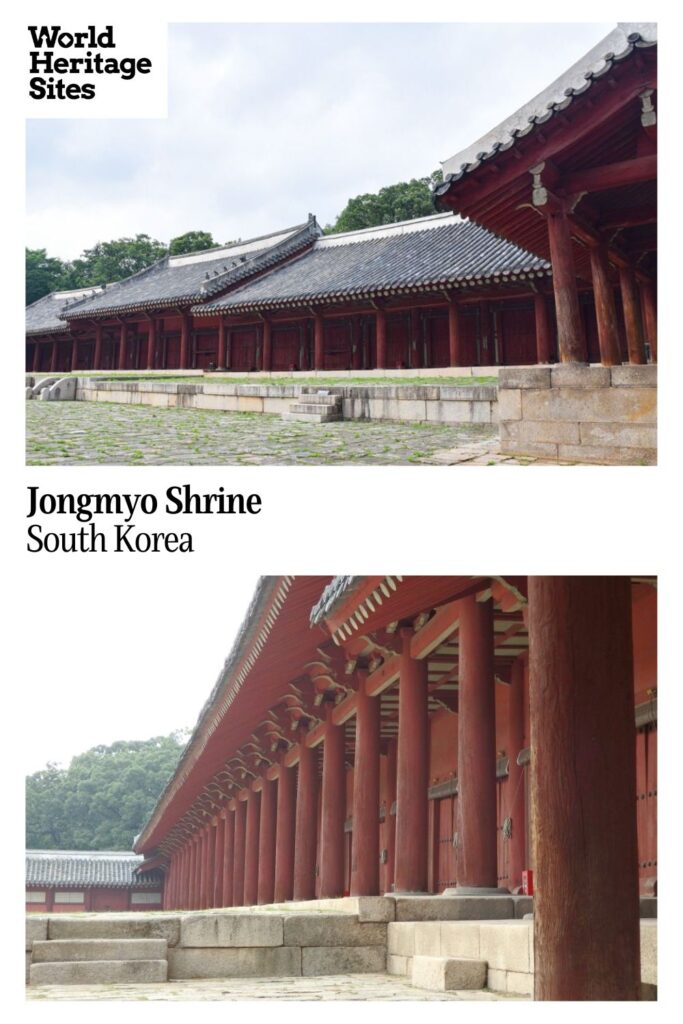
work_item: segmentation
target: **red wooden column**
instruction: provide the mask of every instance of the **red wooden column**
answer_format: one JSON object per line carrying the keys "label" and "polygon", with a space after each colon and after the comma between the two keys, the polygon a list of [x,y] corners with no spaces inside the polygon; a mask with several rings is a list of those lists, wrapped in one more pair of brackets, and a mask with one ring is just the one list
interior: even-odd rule
{"label": "red wooden column", "polygon": [[193,866],[193,841],[191,837],[186,844],[187,865],[186,868],[186,877],[185,898],[184,909],[191,909]]}
{"label": "red wooden column", "polygon": [[320,854],[320,899],[342,897],[344,888],[344,828],[346,804],[345,753],[345,727],[332,724],[330,717],[331,705],[329,705],[327,720],[324,725]]}
{"label": "red wooden column", "polygon": [[546,297],[542,292],[534,292],[535,329],[537,360],[538,364],[547,364],[551,362],[551,335],[549,314]]}
{"label": "red wooden column", "polygon": [[223,889],[221,905],[225,907],[233,906],[234,894],[234,864],[236,811],[227,808],[225,818],[223,862]]}
{"label": "red wooden column", "polygon": [[653,363],[657,363],[657,316],[655,286],[652,281],[641,282],[640,289],[641,304],[646,337],[650,347],[651,357]]}
{"label": "red wooden column", "polygon": [[257,903],[262,904],[271,904],[274,900],[275,862],[276,823],[276,784],[264,777],[261,792],[259,838],[258,869],[258,880]]}
{"label": "red wooden column", "polygon": [[237,799],[235,814],[233,860],[233,900],[232,905],[237,906],[244,905],[245,852],[246,822],[246,801]]}
{"label": "red wooden column", "polygon": [[577,283],[573,260],[571,234],[568,218],[563,208],[557,207],[548,213],[547,218],[557,325],[560,362],[575,362],[586,363],[588,359],[586,344],[579,304]]}
{"label": "red wooden column", "polygon": [[126,324],[123,320],[120,325],[119,351],[118,356],[118,369],[125,369],[126,363],[126,343],[127,329]]}
{"label": "red wooden column", "polygon": [[224,849],[225,847],[225,814],[230,812],[223,811],[218,816],[216,821],[215,836],[214,865],[214,870],[212,896],[212,906],[218,908],[223,906]]}
{"label": "red wooden column", "polygon": [[636,813],[635,736],[630,582],[624,577],[533,577],[529,577],[530,687],[532,770],[532,821],[535,858],[534,928],[535,932],[535,1000],[637,1000],[640,996],[639,903]]}
{"label": "red wooden column", "polygon": [[314,316],[314,370],[320,370],[324,369],[324,321],[322,315],[318,314]]}
{"label": "red wooden column", "polygon": [[78,358],[78,340],[74,337],[72,341],[72,345],[71,364],[70,366],[71,372],[75,372],[77,368]]}
{"label": "red wooden column", "polygon": [[595,309],[601,359],[602,366],[613,366],[621,364],[621,356],[613,286],[610,280],[607,248],[604,244],[590,248],[591,267]]}
{"label": "red wooden column", "polygon": [[493,606],[491,600],[480,601],[471,595],[460,602],[458,720],[458,814],[459,824],[458,889],[497,889],[497,853],[495,693],[493,642]]}
{"label": "red wooden column", "polygon": [[218,322],[218,342],[217,365],[217,370],[222,370],[226,369],[226,330],[224,321],[222,317],[219,317]]}
{"label": "red wooden column", "polygon": [[490,307],[488,301],[480,301],[479,306],[480,351],[480,359],[481,365],[492,365],[495,361],[494,342],[491,326],[491,322]]}
{"label": "red wooden column", "polygon": [[315,872],[316,860],[318,779],[317,774],[317,750],[305,746],[305,736],[301,736],[296,808],[295,851],[293,895],[294,900],[306,900],[315,898]]}
{"label": "red wooden column", "polygon": [[205,826],[200,833],[199,846],[199,882],[198,903],[199,909],[205,909],[206,905],[208,885],[208,864],[207,860],[208,844],[208,836],[207,827]]}
{"label": "red wooden column", "polygon": [[57,369],[58,355],[58,347],[59,343],[56,338],[53,343],[51,358],[50,372],[55,373]]}
{"label": "red wooden column", "polygon": [[629,359],[630,364],[646,364],[646,357],[638,287],[633,269],[629,267],[621,267],[619,273],[624,319]]}
{"label": "red wooden column", "polygon": [[181,369],[188,369],[189,347],[189,318],[186,313],[182,313],[180,319],[181,323],[180,342],[180,353],[179,360]]}
{"label": "red wooden column", "polygon": [[148,322],[148,334],[147,357],[147,370],[153,370],[155,366],[156,332],[156,321],[152,316]]}
{"label": "red wooden column", "polygon": [[245,851],[244,886],[244,906],[252,906],[257,903],[258,895],[258,872],[259,838],[260,796],[256,791],[250,789],[246,805],[246,828]]}
{"label": "red wooden column", "polygon": [[449,348],[449,366],[462,366],[462,341],[461,330],[460,309],[456,300],[450,299],[448,306],[448,326]]}
{"label": "red wooden column", "polygon": [[511,667],[511,683],[508,689],[508,713],[507,752],[509,759],[508,779],[505,784],[509,795],[506,812],[511,819],[511,833],[508,843],[509,856],[508,861],[509,888],[513,890],[522,884],[522,872],[528,865],[526,861],[526,829],[524,768],[517,763],[518,755],[524,747],[524,677],[527,658],[525,654],[517,658]]}
{"label": "red wooden column", "polygon": [[262,369],[269,372],[272,368],[272,329],[270,320],[264,319],[263,324],[263,344]]}
{"label": "red wooden column", "polygon": [[392,812],[392,806],[396,801],[397,767],[397,741],[394,737],[388,741],[386,759],[386,808],[385,827],[387,858],[385,875],[386,881],[386,892],[391,891],[394,882],[395,866],[396,816]]}
{"label": "red wooden column", "polygon": [[352,369],[362,369],[362,330],[359,316],[354,316],[351,318],[352,342]]}
{"label": "red wooden column", "polygon": [[197,837],[195,832],[190,842],[190,860],[188,886],[188,901],[189,909],[196,909],[196,904],[195,900],[196,892],[196,873],[197,851]]}
{"label": "red wooden column", "polygon": [[380,784],[380,698],[368,696],[365,689],[365,679],[361,677],[356,699],[356,718],[355,761],[353,795],[353,820],[350,894],[354,896],[379,895],[379,808]]}
{"label": "red wooden column", "polygon": [[403,645],[400,668],[398,742],[397,753],[397,804],[396,827],[395,891],[405,893],[427,891],[428,848],[427,842],[428,808],[428,732],[427,661],[414,659],[410,653],[411,629],[402,629]]}
{"label": "red wooden column", "polygon": [[99,322],[95,322],[95,344],[93,362],[93,370],[101,369],[102,359],[102,326]]}
{"label": "red wooden column", "polygon": [[386,325],[386,315],[384,309],[378,308],[376,311],[376,368],[385,369],[387,360]]}
{"label": "red wooden column", "polygon": [[39,360],[40,352],[39,343],[37,339],[34,342],[34,348],[32,366],[32,371],[37,372],[39,368],[40,358]]}
{"label": "red wooden column", "polygon": [[184,842],[180,852],[180,864],[178,890],[177,909],[184,909],[186,897],[186,876],[187,854],[187,846]]}
{"label": "red wooden column", "polygon": [[420,368],[423,362],[423,355],[421,341],[421,328],[422,322],[420,309],[416,307],[411,310],[411,345],[410,360],[409,367]]}
{"label": "red wooden column", "polygon": [[214,901],[215,869],[215,858],[216,836],[217,828],[213,821],[207,828],[206,832],[207,842],[206,867],[205,904],[206,908],[211,908],[215,906]]}
{"label": "red wooden column", "polygon": [[274,902],[282,902],[292,899],[293,895],[296,801],[296,770],[280,765],[277,792],[277,812],[275,868]]}

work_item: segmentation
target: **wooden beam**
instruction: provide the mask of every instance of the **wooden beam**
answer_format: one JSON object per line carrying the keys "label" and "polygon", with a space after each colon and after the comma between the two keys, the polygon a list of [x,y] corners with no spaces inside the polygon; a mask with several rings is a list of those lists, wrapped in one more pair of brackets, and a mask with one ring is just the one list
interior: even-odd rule
{"label": "wooden beam", "polygon": [[387,689],[399,678],[400,673],[401,655],[395,655],[386,661],[377,669],[368,676],[365,682],[366,693],[370,696],[377,696]]}
{"label": "wooden beam", "polygon": [[657,176],[657,158],[656,153],[632,159],[572,172],[564,178],[561,184],[562,189],[568,194],[599,191],[612,188],[654,180]]}
{"label": "wooden beam", "polygon": [[457,628],[459,615],[459,601],[452,601],[440,608],[436,613],[412,638],[410,644],[410,656],[417,659],[423,659],[442,643],[444,639],[448,636]]}
{"label": "wooden beam", "polygon": [[600,230],[612,230],[618,228],[623,228],[639,226],[657,223],[657,207],[652,205],[646,205],[612,212],[597,222],[596,227]]}

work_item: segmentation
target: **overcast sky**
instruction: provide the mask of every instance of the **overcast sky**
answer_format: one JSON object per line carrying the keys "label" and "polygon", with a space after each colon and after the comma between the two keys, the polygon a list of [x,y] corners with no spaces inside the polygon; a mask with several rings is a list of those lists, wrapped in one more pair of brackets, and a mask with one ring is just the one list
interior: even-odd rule
{"label": "overcast sky", "polygon": [[218,242],[265,233],[303,221],[312,211],[323,225],[333,220],[351,196],[432,172],[442,160],[467,146],[551,82],[611,29],[611,23],[559,25],[407,25],[175,25],[170,27],[168,119],[150,121],[28,120],[27,246],[72,259],[98,241],[143,232],[165,241],[194,228],[210,231]]}

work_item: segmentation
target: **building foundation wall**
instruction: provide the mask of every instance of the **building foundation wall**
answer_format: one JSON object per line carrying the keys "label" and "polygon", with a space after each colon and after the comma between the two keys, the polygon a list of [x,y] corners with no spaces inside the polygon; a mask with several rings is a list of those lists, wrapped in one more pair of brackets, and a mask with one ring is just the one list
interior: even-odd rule
{"label": "building foundation wall", "polygon": [[628,365],[609,367],[564,364],[550,367],[502,368],[499,375],[498,412],[502,453],[515,456],[527,456],[602,464],[651,465],[656,463],[657,369],[655,365],[640,366]]}

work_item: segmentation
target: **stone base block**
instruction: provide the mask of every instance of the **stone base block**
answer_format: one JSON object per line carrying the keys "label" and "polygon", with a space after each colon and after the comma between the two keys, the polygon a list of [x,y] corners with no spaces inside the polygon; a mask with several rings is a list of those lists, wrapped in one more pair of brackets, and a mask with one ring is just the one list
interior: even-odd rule
{"label": "stone base block", "polygon": [[66,985],[70,984],[91,985],[159,983],[167,981],[167,962],[163,960],[131,960],[129,961],[105,961],[57,962],[32,964],[29,977],[29,985]]}
{"label": "stone base block", "polygon": [[224,914],[216,913],[184,916],[181,921],[180,945],[184,947],[266,947],[279,946],[283,944],[283,917],[267,914]]}
{"label": "stone base block", "polygon": [[392,954],[388,954],[386,968],[388,974],[398,976],[408,976],[411,970],[412,958]]}
{"label": "stone base block", "polygon": [[396,921],[442,920],[475,920],[479,919],[496,920],[508,919],[514,916],[513,899],[509,896],[490,896],[486,897],[471,896],[396,897]]}
{"label": "stone base block", "polygon": [[208,947],[196,948],[179,947],[169,950],[169,979],[250,977],[301,976],[301,949],[297,947],[288,947],[280,946],[271,948],[212,948]]}
{"label": "stone base block", "polygon": [[327,915],[323,914],[311,915],[302,914],[284,917],[284,943],[288,946],[386,946],[387,925],[383,923],[359,923],[357,917],[350,915]]}
{"label": "stone base block", "polygon": [[386,953],[385,946],[324,946],[320,947],[310,946],[301,949],[302,963],[302,975],[307,976],[316,976],[358,973],[383,973],[386,969]]}
{"label": "stone base block", "polygon": [[31,915],[27,915],[26,920],[26,950],[31,951],[34,941],[46,940],[48,936],[48,918],[45,916]]}
{"label": "stone base block", "polygon": [[167,944],[165,939],[128,939],[122,940],[100,939],[73,939],[67,940],[35,941],[33,949],[33,963],[93,961],[156,960],[167,959]]}
{"label": "stone base block", "polygon": [[486,984],[487,966],[485,962],[480,960],[431,956],[417,956],[413,959],[411,979],[413,986],[435,991],[470,990],[483,988]]}

